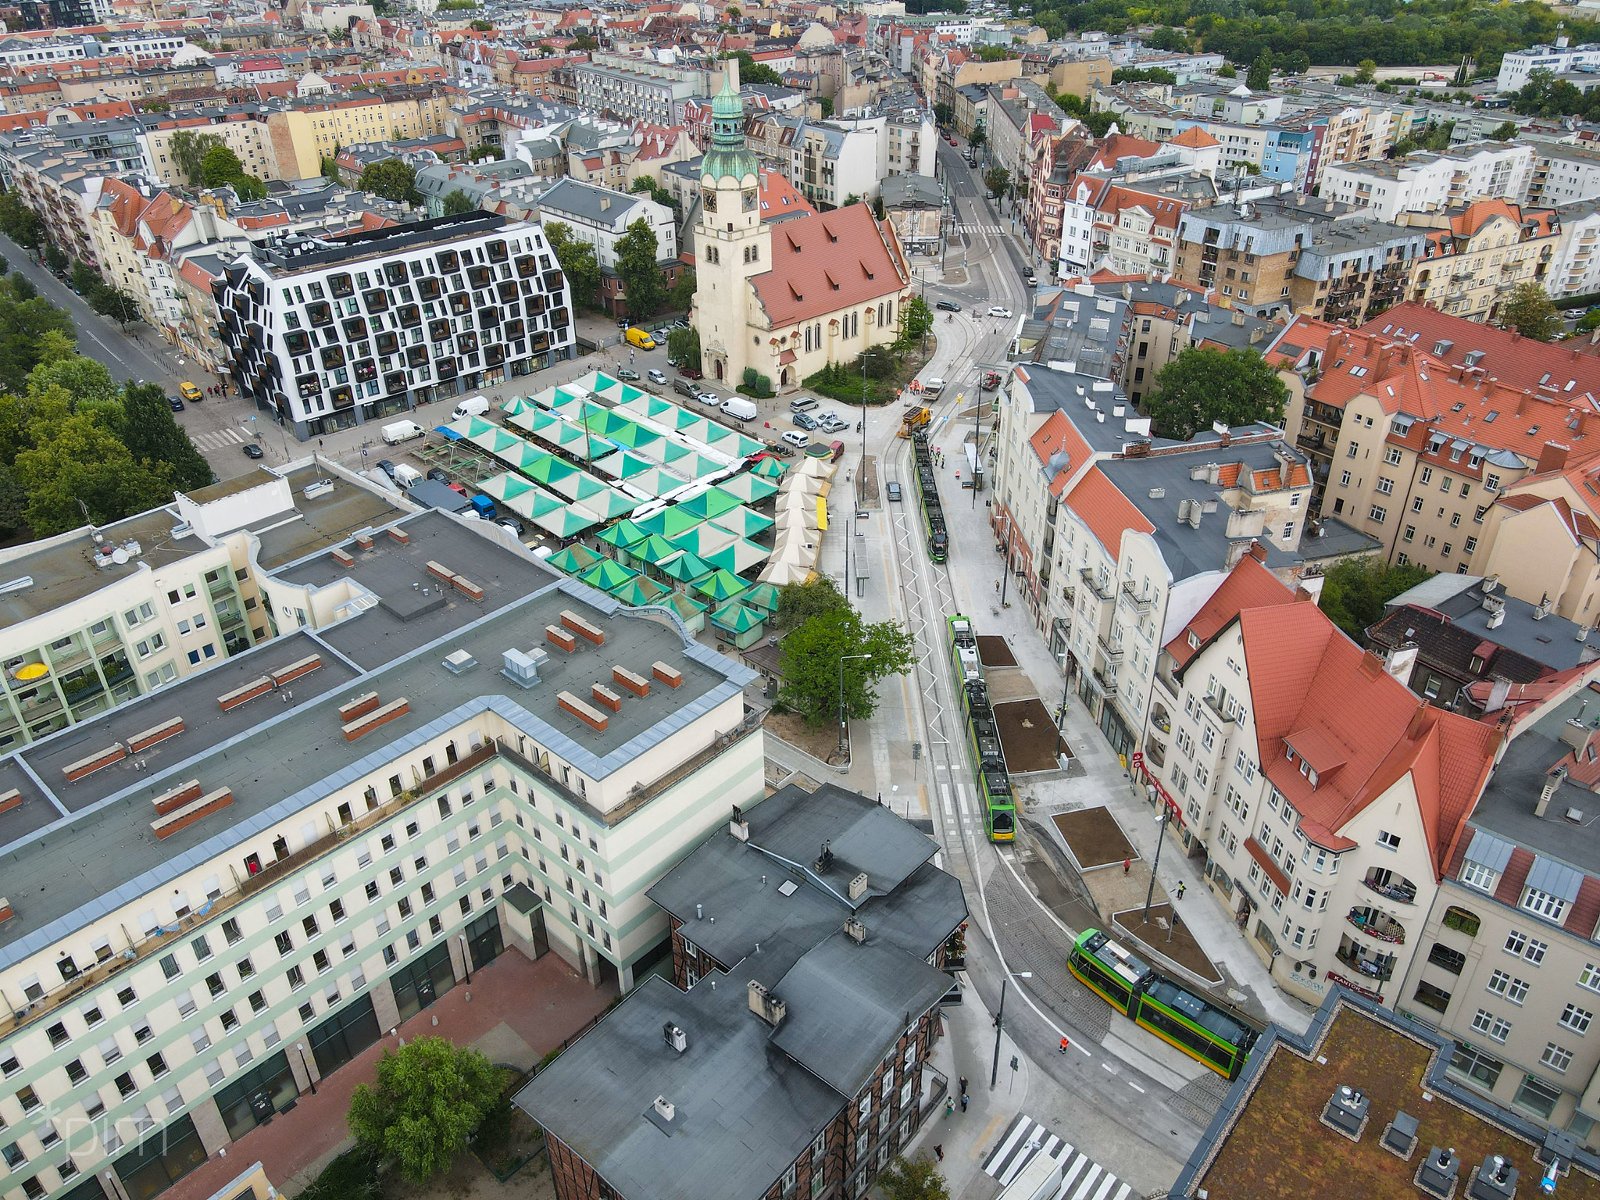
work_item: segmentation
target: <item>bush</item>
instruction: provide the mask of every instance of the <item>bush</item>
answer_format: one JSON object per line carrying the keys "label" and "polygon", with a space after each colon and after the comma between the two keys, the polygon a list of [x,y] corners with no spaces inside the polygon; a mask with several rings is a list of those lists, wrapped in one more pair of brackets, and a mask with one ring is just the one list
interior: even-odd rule
{"label": "bush", "polygon": [[382,1193],[376,1162],[371,1156],[358,1149],[344,1153],[332,1161],[310,1185],[300,1193],[299,1200],[376,1200]]}

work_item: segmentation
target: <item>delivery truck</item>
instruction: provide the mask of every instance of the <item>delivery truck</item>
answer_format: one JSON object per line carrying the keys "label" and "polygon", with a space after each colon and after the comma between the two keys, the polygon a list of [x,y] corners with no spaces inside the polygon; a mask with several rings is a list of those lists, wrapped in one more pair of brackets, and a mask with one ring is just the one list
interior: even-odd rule
{"label": "delivery truck", "polygon": [[425,433],[424,427],[412,420],[403,420],[384,425],[381,430],[382,439],[386,444],[393,445],[416,438],[422,437]]}

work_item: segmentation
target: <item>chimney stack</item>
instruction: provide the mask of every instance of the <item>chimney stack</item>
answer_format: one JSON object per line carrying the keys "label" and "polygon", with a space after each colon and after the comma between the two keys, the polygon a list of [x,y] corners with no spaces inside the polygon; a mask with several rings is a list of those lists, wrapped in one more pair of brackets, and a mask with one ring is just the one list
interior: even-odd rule
{"label": "chimney stack", "polygon": [[1541,818],[1545,815],[1550,802],[1558,788],[1565,779],[1567,774],[1566,767],[1558,767],[1547,774],[1546,781],[1541,791],[1534,810],[1534,815]]}
{"label": "chimney stack", "polygon": [[1550,441],[1542,445],[1535,470],[1536,475],[1563,469],[1567,464],[1570,448],[1560,442]]}

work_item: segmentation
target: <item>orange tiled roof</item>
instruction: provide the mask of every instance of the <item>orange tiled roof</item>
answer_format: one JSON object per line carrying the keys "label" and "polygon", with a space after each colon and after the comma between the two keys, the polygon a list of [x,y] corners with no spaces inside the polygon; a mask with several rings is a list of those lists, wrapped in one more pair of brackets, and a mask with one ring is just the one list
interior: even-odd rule
{"label": "orange tiled roof", "polygon": [[1093,467],[1083,474],[1066,498],[1067,504],[1084,522],[1103,547],[1114,556],[1119,554],[1123,532],[1130,530],[1140,533],[1153,533],[1155,527],[1098,467]]}
{"label": "orange tiled roof", "polygon": [[1065,450],[1069,460],[1066,468],[1056,473],[1050,484],[1052,494],[1058,496],[1074,473],[1093,457],[1093,452],[1066,414],[1058,410],[1050,415],[1030,439],[1030,445],[1042,467],[1047,467],[1052,457]]}
{"label": "orange tiled roof", "polygon": [[1191,126],[1168,141],[1171,144],[1191,148],[1206,148],[1219,145],[1219,140],[1198,126]]}
{"label": "orange tiled roof", "polygon": [[1179,634],[1168,642],[1165,648],[1180,670],[1205,645],[1244,609],[1292,603],[1297,597],[1252,554],[1244,554],[1205,603]]}
{"label": "orange tiled roof", "polygon": [[890,225],[876,221],[869,206],[858,203],[825,213],[800,217],[773,228],[771,239],[772,269],[750,279],[774,329],[897,293],[909,282],[909,272]]}
{"label": "orange tiled roof", "polygon": [[[1468,352],[1481,351],[1480,365],[1489,377],[1514,387],[1571,397],[1600,396],[1600,355],[1582,352],[1566,343],[1547,343],[1529,339],[1511,331],[1453,316],[1413,300],[1396,305],[1359,327],[1359,332],[1395,341],[1407,341],[1436,360],[1451,366],[1463,366]],[[1299,318],[1291,328],[1297,329],[1306,318]],[[1448,343],[1441,354],[1439,346]]]}

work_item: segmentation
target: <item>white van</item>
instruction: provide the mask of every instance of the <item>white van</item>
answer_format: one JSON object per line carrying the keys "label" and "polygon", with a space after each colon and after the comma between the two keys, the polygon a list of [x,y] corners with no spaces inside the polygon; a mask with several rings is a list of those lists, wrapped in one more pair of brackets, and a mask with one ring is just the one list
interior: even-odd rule
{"label": "white van", "polygon": [[722,403],[720,409],[723,414],[741,421],[749,422],[755,419],[758,412],[757,407],[751,400],[741,397],[733,397]]}
{"label": "white van", "polygon": [[408,489],[424,477],[422,472],[416,468],[402,463],[395,466],[394,480],[400,487]]}
{"label": "white van", "polygon": [[490,402],[486,397],[478,395],[463,401],[456,407],[452,415],[452,420],[459,420],[465,417],[483,417],[489,412]]}
{"label": "white van", "polygon": [[386,444],[393,445],[408,440],[424,436],[425,432],[424,428],[416,422],[411,420],[403,420],[383,426],[381,432],[382,439]]}
{"label": "white van", "polygon": [[802,449],[809,445],[809,436],[806,432],[799,430],[786,430],[781,435],[781,439],[788,444],[798,449]]}

